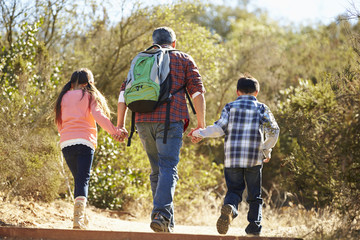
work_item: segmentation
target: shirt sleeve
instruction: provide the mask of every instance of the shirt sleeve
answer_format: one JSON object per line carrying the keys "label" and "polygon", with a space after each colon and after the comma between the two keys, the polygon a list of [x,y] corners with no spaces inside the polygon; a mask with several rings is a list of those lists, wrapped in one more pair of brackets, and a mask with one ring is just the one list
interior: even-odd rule
{"label": "shirt sleeve", "polygon": [[119,95],[118,102],[125,102],[124,96],[124,92],[126,87],[126,79],[122,84]]}
{"label": "shirt sleeve", "polygon": [[196,130],[193,132],[193,136],[203,138],[214,138],[223,136],[225,134],[222,128],[215,124],[214,125],[208,126],[204,129],[200,129]]}
{"label": "shirt sleeve", "polygon": [[266,158],[271,158],[271,150],[275,145],[278,139],[280,131],[280,129],[272,113],[269,108],[265,105],[265,110],[263,115],[262,118],[262,125],[264,130],[265,138],[264,142],[263,143],[263,152]]}
{"label": "shirt sleeve", "polygon": [[117,131],[116,130],[115,126],[112,124],[110,120],[102,111],[97,105],[96,101],[94,99],[91,104],[91,112],[96,122],[106,131],[110,134],[116,134]]}
{"label": "shirt sleeve", "polygon": [[222,111],[220,118],[220,119],[213,124],[218,126],[223,130],[224,134],[226,134],[228,130],[229,117],[230,113],[230,108],[229,104],[226,104]]}
{"label": "shirt sleeve", "polygon": [[118,99],[118,103],[123,102],[121,103],[125,103],[124,95],[124,91],[120,91],[119,98]]}
{"label": "shirt sleeve", "polygon": [[185,74],[186,80],[186,87],[191,97],[192,96],[197,92],[201,93],[205,93],[205,89],[202,82],[201,76],[199,72],[198,68],[195,62],[191,56],[189,54],[186,68],[186,76]]}

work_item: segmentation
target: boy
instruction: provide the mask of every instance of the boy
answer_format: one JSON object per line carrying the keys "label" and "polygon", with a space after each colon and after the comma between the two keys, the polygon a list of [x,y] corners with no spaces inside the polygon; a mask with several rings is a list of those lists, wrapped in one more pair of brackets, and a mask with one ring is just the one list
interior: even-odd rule
{"label": "boy", "polygon": [[262,205],[261,191],[262,171],[262,166],[263,162],[269,162],[271,155],[271,150],[276,144],[279,134],[279,128],[269,108],[264,104],[257,101],[256,97],[259,91],[259,84],[257,80],[250,76],[244,76],[239,79],[237,85],[237,92],[238,98],[234,101],[227,104],[222,111],[220,119],[212,125],[204,129],[195,130],[192,134],[192,141],[197,142],[199,138],[212,137],[219,137],[225,135],[225,141],[224,145],[225,151],[224,173],[228,190],[224,200],[224,204],[221,209],[221,215],[217,222],[217,229],[220,234],[226,234],[229,228],[230,223],[238,214],[238,205],[242,200],[242,195],[246,185],[248,193],[247,201],[249,204],[249,209],[247,218],[249,223],[245,230],[248,235],[259,235],[261,231]]}

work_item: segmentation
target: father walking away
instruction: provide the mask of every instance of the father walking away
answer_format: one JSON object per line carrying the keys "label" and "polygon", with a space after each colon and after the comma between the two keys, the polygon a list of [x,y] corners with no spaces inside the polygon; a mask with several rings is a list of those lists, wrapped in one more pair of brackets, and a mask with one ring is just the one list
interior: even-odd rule
{"label": "father walking away", "polygon": [[[191,97],[197,114],[197,128],[205,128],[205,101],[204,94],[205,90],[197,67],[193,59],[190,55],[174,49],[176,45],[176,37],[175,33],[171,28],[165,27],[161,27],[154,30],[152,37],[154,45],[157,44],[166,49],[173,49],[170,53],[170,72],[172,80],[170,93],[176,93],[171,97],[170,110],[170,123],[167,134],[167,143],[163,141],[165,127],[166,113],[166,104],[159,105],[153,112],[145,113],[136,113],[135,122],[136,128],[144,148],[148,156],[151,167],[150,181],[153,199],[153,207],[151,215],[151,222],[150,226],[154,232],[172,232],[174,227],[174,206],[173,201],[175,188],[178,178],[177,168],[182,141],[183,133],[189,124],[189,113],[187,107],[185,96],[185,87]],[[117,126],[125,133],[121,136],[127,136],[127,131],[125,128],[125,123],[127,108],[124,97],[124,93],[126,85],[126,80],[121,87],[118,103],[118,119]],[[122,141],[125,139],[121,138],[118,140]]]}

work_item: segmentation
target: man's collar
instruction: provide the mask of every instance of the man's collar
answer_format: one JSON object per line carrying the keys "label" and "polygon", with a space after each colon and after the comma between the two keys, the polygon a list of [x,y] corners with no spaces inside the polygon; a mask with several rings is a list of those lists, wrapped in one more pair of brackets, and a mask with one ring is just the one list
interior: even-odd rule
{"label": "man's collar", "polygon": [[162,44],[164,45],[159,45],[163,48],[168,48],[172,49],[173,47],[171,45],[167,44]]}

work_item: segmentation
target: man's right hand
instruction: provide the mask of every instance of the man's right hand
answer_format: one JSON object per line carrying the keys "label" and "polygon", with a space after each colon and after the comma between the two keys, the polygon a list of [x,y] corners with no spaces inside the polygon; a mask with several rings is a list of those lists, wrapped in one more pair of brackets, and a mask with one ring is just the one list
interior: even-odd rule
{"label": "man's right hand", "polygon": [[193,134],[193,132],[201,128],[199,127],[197,128],[192,128],[190,132],[190,133],[186,136],[191,137],[191,141],[192,143],[196,143],[200,142],[203,138],[199,137],[195,137]]}

